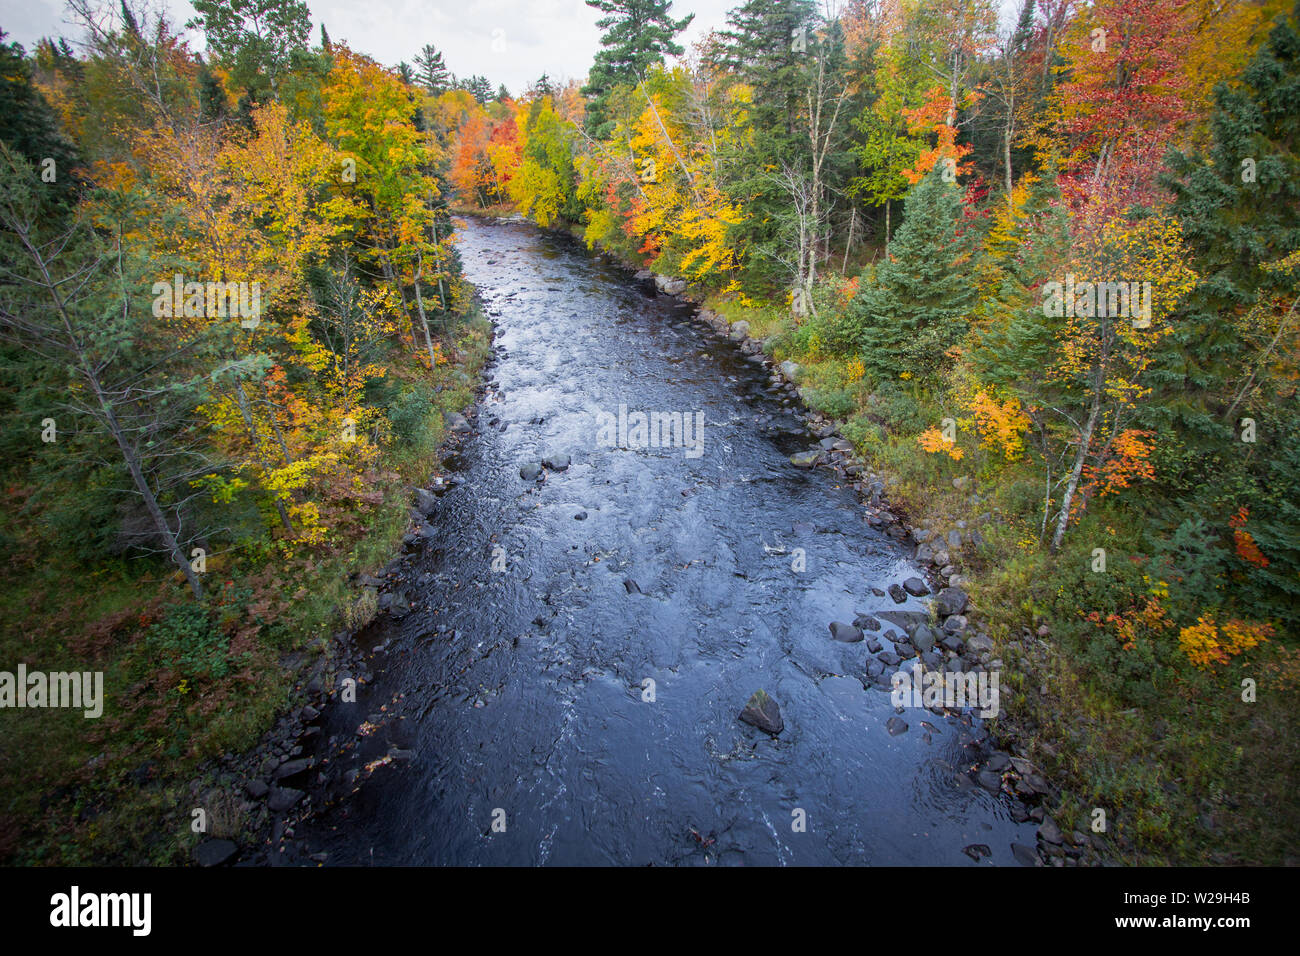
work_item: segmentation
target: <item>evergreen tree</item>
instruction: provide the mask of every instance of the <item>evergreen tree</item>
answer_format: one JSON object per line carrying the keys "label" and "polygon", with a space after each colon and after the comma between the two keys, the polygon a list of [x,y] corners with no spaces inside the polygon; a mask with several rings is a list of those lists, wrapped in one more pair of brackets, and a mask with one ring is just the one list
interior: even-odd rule
{"label": "evergreen tree", "polygon": [[443,55],[432,44],[426,44],[420,52],[415,56],[416,78],[430,93],[439,94],[451,87],[453,80],[444,62]]}
{"label": "evergreen tree", "polygon": [[1233,402],[1234,386],[1251,359],[1251,345],[1227,317],[1244,313],[1275,296],[1295,293],[1298,267],[1272,271],[1264,266],[1300,249],[1300,61],[1300,42],[1295,23],[1282,22],[1274,29],[1236,85],[1221,84],[1215,92],[1216,109],[1211,119],[1213,141],[1206,154],[1172,153],[1163,183],[1175,193],[1173,209],[1196,256],[1200,282],[1185,300],[1168,346],[1162,353],[1161,382],[1170,398],[1171,424],[1217,442],[1234,423],[1223,418]]}
{"label": "evergreen tree", "polygon": [[548,74],[543,73],[541,77],[528,89],[527,99],[548,98],[554,96],[554,88],[552,83],[550,82]]}
{"label": "evergreen tree", "polygon": [[461,82],[460,87],[470,93],[480,105],[485,105],[492,97],[492,89],[488,80],[480,75],[474,75]]}
{"label": "evergreen tree", "polygon": [[226,92],[219,78],[204,61],[199,67],[197,78],[198,86],[200,118],[201,122],[210,123],[219,123],[224,121],[229,114]]}
{"label": "evergreen tree", "polygon": [[924,177],[905,198],[905,220],[891,247],[890,256],[876,267],[874,277],[864,274],[861,289],[850,307],[857,341],[865,367],[881,379],[894,379],[906,371],[917,377],[935,373],[945,362],[945,352],[959,341],[967,331],[969,313],[977,298],[971,281],[967,243],[956,233],[962,205],[956,185],[944,181],[937,168]]}
{"label": "evergreen tree", "polygon": [[[1298,2],[1290,19],[1281,19],[1236,83],[1216,88],[1211,143],[1203,153],[1172,152],[1164,182],[1175,194],[1173,207],[1195,256],[1192,266],[1201,279],[1181,306],[1152,378],[1160,386],[1154,400],[1146,405],[1145,423],[1163,434],[1156,472],[1167,494],[1179,502],[1176,516],[1199,515],[1222,528],[1225,515],[1247,506],[1254,540],[1269,562],[1263,567],[1242,566],[1238,594],[1258,612],[1286,616],[1300,601],[1300,514],[1293,491],[1300,482],[1300,455],[1293,446],[1300,424],[1296,409],[1295,357],[1300,350],[1300,65],[1300,6]],[[1242,420],[1249,417],[1264,436],[1252,444],[1241,441]]]}
{"label": "evergreen tree", "polygon": [[[20,44],[0,42],[0,140],[40,169],[44,175],[43,181],[51,197],[70,197],[77,181],[74,175],[74,168],[78,161],[77,150],[63,133],[54,112],[32,81],[31,67]],[[4,40],[5,33],[0,30],[0,41]],[[53,160],[52,167],[46,161]]]}
{"label": "evergreen tree", "polygon": [[729,29],[722,34],[721,64],[730,68],[735,79],[749,87],[750,94],[743,110],[743,122],[750,135],[736,138],[727,148],[725,167],[732,172],[724,187],[734,202],[745,205],[751,213],[728,231],[728,242],[740,250],[740,258],[747,266],[743,283],[752,291],[762,293],[787,286],[790,270],[783,260],[788,258],[784,251],[799,242],[791,233],[796,226],[791,217],[791,187],[797,188],[809,175],[810,146],[806,130],[800,130],[801,119],[806,113],[807,67],[817,54],[816,11],[812,0],[749,0],[728,14]]}
{"label": "evergreen tree", "polygon": [[310,12],[303,0],[192,0],[198,15],[186,23],[187,28],[203,30],[211,54],[230,66],[235,86],[250,89],[265,85],[275,92],[281,75],[288,70],[293,52],[306,50],[310,31]]}
{"label": "evergreen tree", "polygon": [[609,115],[609,96],[616,85],[636,85],[652,64],[662,61],[666,55],[680,56],[685,50],[672,39],[692,22],[694,13],[676,21],[670,17],[671,0],[585,0],[586,4],[606,14],[597,23],[604,33],[586,85],[582,89],[583,95],[588,97],[587,128],[595,138],[606,138],[613,125]]}

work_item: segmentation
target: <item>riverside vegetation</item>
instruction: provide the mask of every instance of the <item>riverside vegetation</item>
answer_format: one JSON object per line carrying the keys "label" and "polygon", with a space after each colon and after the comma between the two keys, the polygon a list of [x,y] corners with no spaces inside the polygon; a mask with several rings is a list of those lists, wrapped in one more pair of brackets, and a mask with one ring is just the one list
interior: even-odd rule
{"label": "riverside vegetation", "polygon": [[[306,6],[286,3],[270,36],[220,3],[196,3],[211,54],[205,59],[191,51],[174,24],[128,3],[116,9],[73,3],[88,43],[79,55],[64,41],[0,45],[0,332],[0,410],[7,505],[0,521],[0,554],[5,565],[0,656],[9,661],[103,671],[108,705],[102,719],[86,721],[78,711],[0,711],[0,859],[25,864],[184,862],[194,842],[186,784],[219,755],[249,747],[266,731],[317,662],[335,654],[334,633],[363,625],[375,612],[374,595],[349,579],[387,563],[409,523],[410,490],[436,471],[445,415],[467,406],[489,346],[489,330],[460,274],[442,178],[447,132],[426,122],[411,89],[400,77],[326,35],[312,48]],[[211,296],[190,297],[189,283],[259,283],[260,309],[252,318],[212,313]],[[155,282],[169,289],[179,273],[187,283],[167,308],[156,308]]]}

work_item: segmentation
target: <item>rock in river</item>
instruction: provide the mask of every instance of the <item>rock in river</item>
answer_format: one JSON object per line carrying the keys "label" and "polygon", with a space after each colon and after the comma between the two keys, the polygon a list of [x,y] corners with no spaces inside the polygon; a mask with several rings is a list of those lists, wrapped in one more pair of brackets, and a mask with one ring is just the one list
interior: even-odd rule
{"label": "rock in river", "polygon": [[864,635],[861,629],[854,625],[840,622],[834,622],[829,625],[831,635],[835,640],[847,643],[853,643],[860,642],[864,639]]}
{"label": "rock in river", "polygon": [[301,790],[285,787],[287,788],[278,788],[273,791],[267,804],[268,809],[272,812],[277,813],[283,812],[288,810],[298,803],[305,794]]}
{"label": "rock in river", "polygon": [[195,859],[200,867],[212,867],[221,865],[234,857],[237,851],[237,845],[228,839],[209,839],[198,845],[195,850]]}
{"label": "rock in river", "polygon": [[779,734],[785,729],[778,703],[763,690],[759,689],[752,695],[743,711],[739,714],[739,719],[775,736]]}
{"label": "rock in river", "polygon": [[903,589],[913,596],[922,596],[930,593],[929,589],[923,580],[918,577],[910,577],[902,583]]}
{"label": "rock in river", "polygon": [[795,453],[790,458],[791,463],[796,467],[803,468],[812,468],[816,463],[820,451],[816,450]]}
{"label": "rock in river", "polygon": [[531,461],[520,468],[520,478],[526,481],[532,481],[537,479],[541,473],[542,468],[540,464]]}

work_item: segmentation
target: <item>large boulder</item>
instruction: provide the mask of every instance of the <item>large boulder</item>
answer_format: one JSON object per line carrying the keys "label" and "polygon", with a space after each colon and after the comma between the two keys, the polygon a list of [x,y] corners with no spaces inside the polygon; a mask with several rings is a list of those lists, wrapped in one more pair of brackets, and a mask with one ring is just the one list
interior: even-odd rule
{"label": "large boulder", "polygon": [[234,842],[224,839],[209,839],[198,845],[195,850],[195,860],[200,867],[212,867],[222,865],[236,855],[238,848]]}
{"label": "large boulder", "polygon": [[938,638],[933,629],[927,624],[919,624],[910,636],[911,643],[919,652],[924,653],[930,651],[934,646]]}
{"label": "large boulder", "polygon": [[415,505],[416,509],[421,515],[428,516],[436,510],[437,504],[437,498],[435,494],[429,490],[422,488],[415,488]]}

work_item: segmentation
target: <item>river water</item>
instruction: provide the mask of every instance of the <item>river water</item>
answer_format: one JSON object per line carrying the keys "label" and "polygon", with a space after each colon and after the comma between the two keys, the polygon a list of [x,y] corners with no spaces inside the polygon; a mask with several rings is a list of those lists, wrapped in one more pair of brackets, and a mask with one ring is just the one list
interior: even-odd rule
{"label": "river water", "polygon": [[[357,703],[335,703],[327,713],[326,734],[342,739],[370,720],[350,759],[381,763],[298,833],[333,864],[932,864],[977,865],[962,848],[981,843],[992,851],[981,864],[1011,864],[1011,842],[1034,844],[1033,825],[1012,822],[1010,798],[972,785],[969,774],[981,754],[979,719],[905,710],[906,733],[889,733],[890,697],[866,677],[867,644],[834,642],[827,625],[866,613],[925,609],[920,599],[901,605],[872,593],[918,573],[896,542],[867,525],[857,496],[828,470],[796,470],[787,456],[816,443],[770,391],[764,370],[692,318],[693,310],[640,284],[571,241],[523,223],[467,222],[459,229],[465,275],[477,286],[496,329],[497,353],[471,434],[447,465],[464,481],[441,497],[427,545],[404,568],[413,611],[398,621],[385,616],[367,633],[372,674]],[[704,418],[700,448],[611,446],[598,429],[601,414],[617,416],[620,408]],[[779,702],[786,729],[776,738],[736,719],[758,687]],[[554,452],[571,456],[568,470],[547,470],[540,481],[521,480],[520,467]]]}

